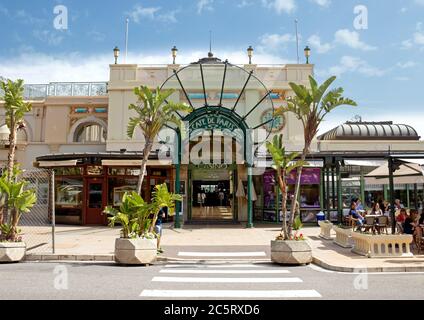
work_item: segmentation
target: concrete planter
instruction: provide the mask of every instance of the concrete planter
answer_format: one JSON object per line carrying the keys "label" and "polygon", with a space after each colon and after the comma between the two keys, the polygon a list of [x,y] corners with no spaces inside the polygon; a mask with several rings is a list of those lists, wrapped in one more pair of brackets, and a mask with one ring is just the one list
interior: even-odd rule
{"label": "concrete planter", "polygon": [[271,260],[276,263],[286,265],[301,265],[310,264],[312,261],[312,249],[309,244],[305,241],[290,241],[276,240],[271,242]]}
{"label": "concrete planter", "polygon": [[352,228],[341,228],[335,225],[333,229],[336,233],[336,239],[334,239],[334,243],[344,248],[351,248],[353,247],[352,242]]}
{"label": "concrete planter", "polygon": [[118,238],[115,242],[115,261],[120,264],[131,265],[147,265],[152,263],[156,260],[157,254],[157,239],[128,239]]}
{"label": "concrete planter", "polygon": [[318,223],[320,227],[321,230],[320,237],[326,240],[332,240],[331,235],[331,231],[333,227],[333,224],[330,222],[323,221],[319,221]]}
{"label": "concrete planter", "polygon": [[0,263],[16,262],[20,262],[25,256],[26,250],[26,244],[23,242],[0,242]]}

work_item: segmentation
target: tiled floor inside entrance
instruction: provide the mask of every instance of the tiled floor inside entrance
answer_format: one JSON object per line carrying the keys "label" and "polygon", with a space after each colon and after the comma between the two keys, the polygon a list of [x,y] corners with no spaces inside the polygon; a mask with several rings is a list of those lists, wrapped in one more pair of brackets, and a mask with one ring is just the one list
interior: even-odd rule
{"label": "tiled floor inside entrance", "polygon": [[232,220],[233,218],[232,208],[230,207],[216,206],[218,207],[193,207],[192,210],[192,219],[195,220],[213,220],[217,221],[222,220]]}

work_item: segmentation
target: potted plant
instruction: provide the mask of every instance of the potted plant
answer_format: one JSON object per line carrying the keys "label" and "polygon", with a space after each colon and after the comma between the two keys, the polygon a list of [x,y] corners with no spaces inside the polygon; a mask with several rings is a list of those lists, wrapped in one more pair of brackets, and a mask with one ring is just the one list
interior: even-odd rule
{"label": "potted plant", "polygon": [[157,236],[154,232],[154,228],[160,209],[164,207],[168,207],[168,212],[172,214],[175,206],[174,201],[181,201],[181,197],[169,192],[166,184],[155,186],[155,190],[153,193],[153,200],[151,203],[145,202],[141,196],[136,192],[126,192],[123,197],[119,210],[109,206],[105,208],[104,212],[109,215],[109,226],[114,227],[118,222],[122,226],[120,238],[117,238],[115,242],[115,262],[128,265],[147,265],[152,263],[156,260],[157,254]]}
{"label": "potted plant", "polygon": [[19,180],[19,177],[22,172],[16,165],[11,174],[7,171],[0,177],[0,190],[1,194],[6,196],[7,206],[10,211],[7,222],[3,222],[0,226],[0,262],[19,262],[24,258],[26,250],[26,246],[22,239],[19,228],[18,227],[20,219],[23,213],[28,213],[37,201],[35,191],[31,189],[26,189],[28,182],[24,180]]}
{"label": "potted plant", "polygon": [[[306,241],[303,235],[298,233],[302,226],[300,218],[296,211],[290,214],[292,217],[296,215],[294,219],[287,219],[287,200],[288,196],[287,183],[287,175],[293,170],[306,164],[304,160],[296,160],[300,155],[294,152],[287,154],[282,142],[283,135],[274,136],[273,142],[267,142],[267,148],[273,159],[273,166],[277,174],[278,184],[282,194],[282,206],[283,224],[281,232],[271,244],[271,260],[276,263],[280,264],[295,265],[300,265],[312,263],[312,249]],[[298,209],[298,205],[294,208]]]}

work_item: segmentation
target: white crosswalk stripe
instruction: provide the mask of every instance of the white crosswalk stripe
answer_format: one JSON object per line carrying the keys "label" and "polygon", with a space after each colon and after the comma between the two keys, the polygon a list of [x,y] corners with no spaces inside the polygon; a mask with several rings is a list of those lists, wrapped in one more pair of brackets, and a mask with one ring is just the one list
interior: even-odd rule
{"label": "white crosswalk stripe", "polygon": [[[158,272],[168,276],[155,276],[151,279],[155,287],[141,291],[140,297],[152,299],[183,298],[191,298],[242,299],[246,298],[253,299],[283,299],[306,298],[321,298],[321,294],[315,290],[308,288],[302,279],[291,275],[292,271],[269,263],[238,263],[209,261],[201,263],[190,261],[188,262],[178,262],[166,265]],[[259,252],[244,252],[243,255],[247,257],[250,253],[254,256]],[[254,290],[250,288],[249,284],[255,284]],[[288,275],[281,278],[282,274]]]}
{"label": "white crosswalk stripe", "polygon": [[179,251],[178,256],[195,257],[266,257],[266,253],[264,252],[180,252]]}
{"label": "white crosswalk stripe", "polygon": [[291,278],[214,278],[216,277],[210,278],[188,277],[154,277],[152,281],[155,282],[180,282],[185,283],[183,282],[190,283],[298,283],[303,282],[301,279],[293,277]]}

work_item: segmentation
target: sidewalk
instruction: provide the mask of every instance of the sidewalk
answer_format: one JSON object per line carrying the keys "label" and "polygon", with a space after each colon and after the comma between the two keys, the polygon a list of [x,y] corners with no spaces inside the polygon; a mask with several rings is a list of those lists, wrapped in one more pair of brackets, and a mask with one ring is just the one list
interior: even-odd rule
{"label": "sidewalk", "polygon": [[[176,253],[180,249],[193,247],[198,251],[209,248],[227,250],[231,247],[247,250],[260,248],[267,253],[267,257],[269,261],[269,251],[270,243],[280,231],[279,227],[275,225],[257,225],[252,229],[247,229],[242,225],[220,226],[186,226],[182,229],[175,229],[169,224],[164,227],[161,246],[165,249],[165,256],[161,256],[159,261],[170,261],[179,259]],[[354,254],[350,250],[339,247],[330,240],[324,240],[319,237],[320,229],[315,226],[301,230],[308,238],[313,250],[314,263],[326,269],[343,272],[358,272],[365,269],[369,272],[424,272],[424,256],[417,256],[413,258],[407,258],[371,259]],[[119,228],[66,226],[57,226],[56,231],[56,254],[28,253],[27,260],[35,261],[44,260],[93,261],[113,261],[114,246],[115,240],[119,235]],[[47,253],[48,246],[42,249]]]}

